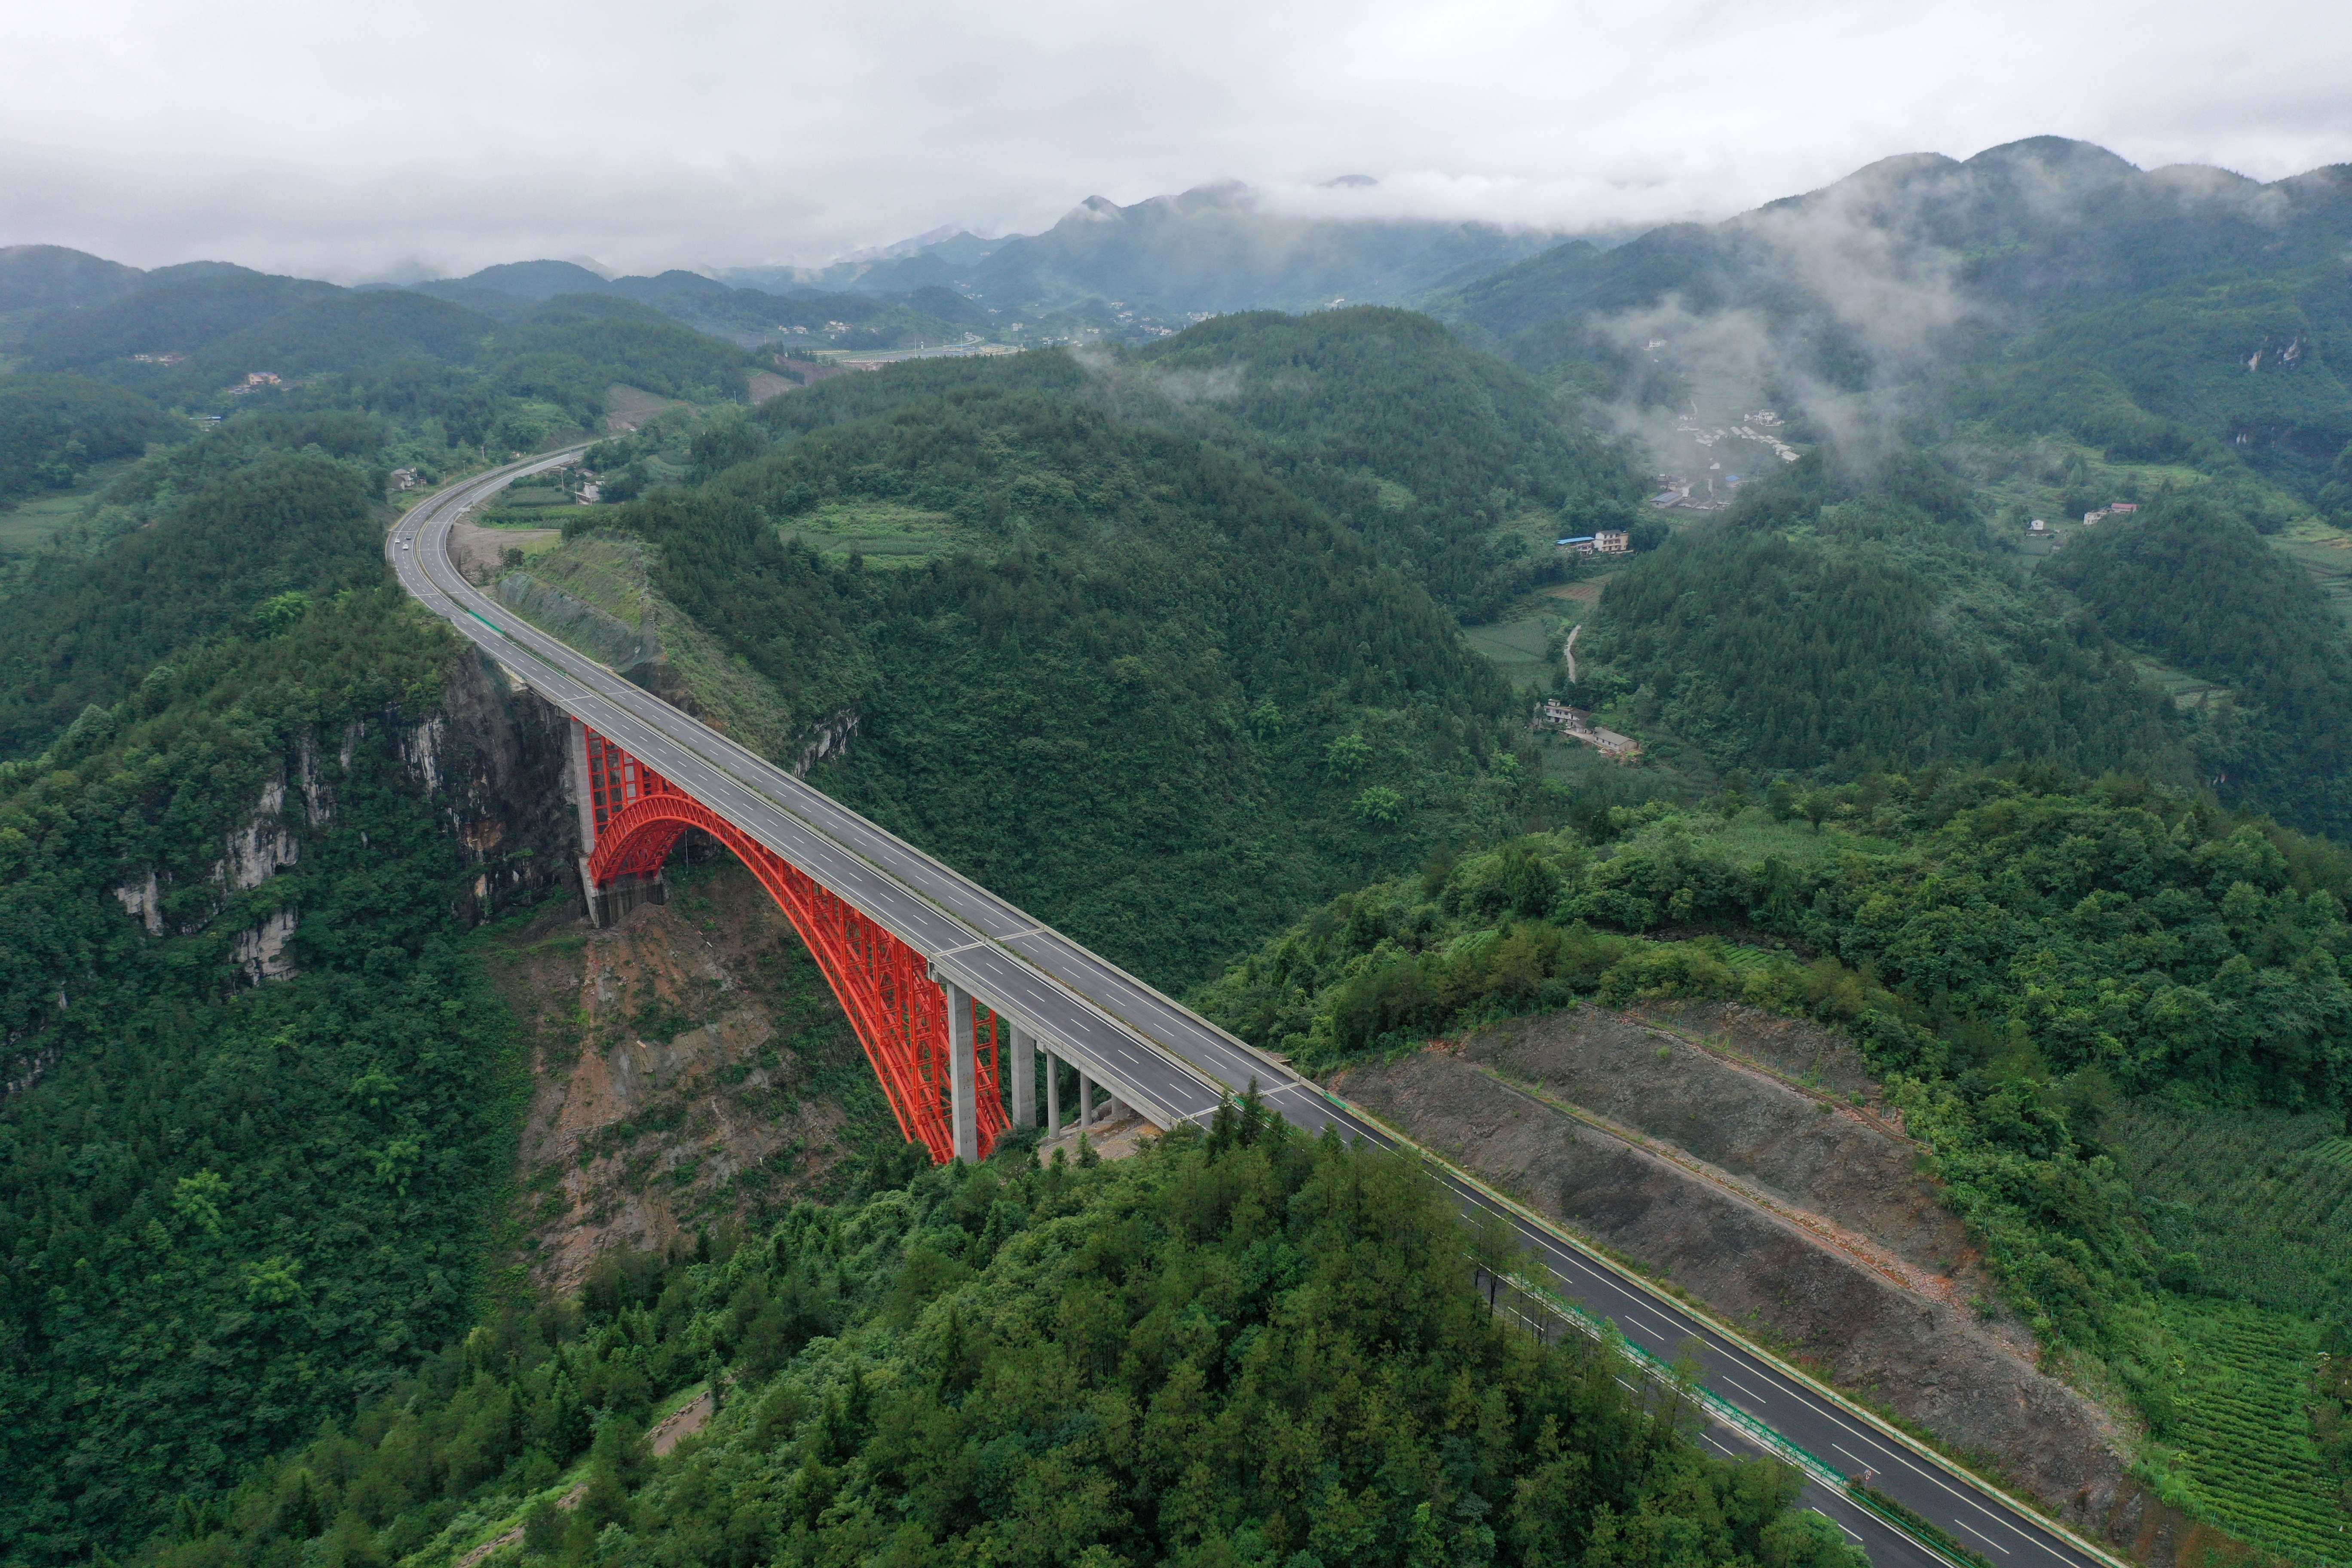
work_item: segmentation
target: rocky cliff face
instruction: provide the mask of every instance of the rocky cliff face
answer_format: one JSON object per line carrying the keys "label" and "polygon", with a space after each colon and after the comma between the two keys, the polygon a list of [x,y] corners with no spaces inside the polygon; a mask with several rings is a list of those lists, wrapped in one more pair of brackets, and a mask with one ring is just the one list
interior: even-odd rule
{"label": "rocky cliff face", "polygon": [[[258,791],[249,811],[228,830],[199,889],[179,889],[152,866],[112,888],[116,900],[155,937],[201,929],[218,918],[235,895],[255,891],[301,863],[305,836],[331,826],[338,816],[337,789],[365,747],[382,748],[396,758],[415,786],[435,799],[446,831],[463,846],[478,870],[458,912],[474,921],[577,884],[577,821],[567,765],[568,721],[542,700],[519,689],[500,671],[470,653],[457,663],[436,710],[420,723],[388,719],[353,722],[334,734],[302,732]],[[235,956],[251,984],[264,984],[296,972],[290,947],[302,918],[298,903],[277,907],[235,936]]]}

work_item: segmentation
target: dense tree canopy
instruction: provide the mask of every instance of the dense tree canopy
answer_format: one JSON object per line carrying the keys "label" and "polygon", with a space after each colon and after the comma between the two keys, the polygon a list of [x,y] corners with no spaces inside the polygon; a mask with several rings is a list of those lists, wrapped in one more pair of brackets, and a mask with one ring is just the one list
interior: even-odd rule
{"label": "dense tree canopy", "polygon": [[2229,686],[2230,698],[2207,708],[2200,745],[2210,763],[2207,772],[2230,797],[2257,801],[2298,825],[2352,840],[2352,648],[2341,619],[2304,569],[2269,547],[2239,510],[2200,490],[2160,498],[2134,523],[2079,541],[2052,564],[2048,574],[2087,604],[2112,636],[2149,650],[2175,666]]}
{"label": "dense tree canopy", "polygon": [[[1472,1285],[1472,1243],[1437,1185],[1410,1162],[1305,1140],[1252,1110],[1119,1165],[1040,1168],[1021,1155],[977,1170],[942,1169],[842,1210],[801,1209],[773,1237],[663,1268],[653,1259],[608,1260],[578,1314],[550,1309],[479,1331],[436,1360],[418,1384],[194,1517],[151,1560],[161,1568],[275,1560],[309,1540],[352,1563],[436,1543],[456,1552],[519,1518],[525,1557],[667,1568],[722,1563],[814,1565],[965,1558],[1014,1563],[1737,1563],[1748,1568],[1856,1568],[1860,1559],[1825,1519],[1790,1511],[1800,1480],[1778,1465],[1705,1458],[1671,1394],[1631,1391],[1612,1352],[1581,1338],[1549,1347],[1493,1318]],[[672,1389],[731,1375],[726,1405],[709,1436],[655,1465],[636,1440],[648,1409]],[[574,1474],[586,1490],[568,1514],[550,1506]]]}
{"label": "dense tree canopy", "polygon": [[[453,656],[451,639],[394,591],[382,588],[291,616],[275,637],[183,653],[112,710],[91,710],[41,763],[0,763],[0,1025],[11,1072],[41,1078],[0,1119],[0,1536],[25,1563],[86,1563],[94,1548],[121,1551],[159,1524],[173,1494],[211,1492],[459,1332],[473,1312],[484,1202],[511,1152],[503,1009],[460,959],[455,915],[467,863],[381,727],[432,709]],[[293,866],[248,888],[222,876],[230,837],[257,815],[299,845]],[[256,990],[239,959],[239,936],[299,910],[289,956],[301,973]],[[307,763],[326,809],[314,816],[296,781],[282,816],[266,811],[265,785],[292,779]],[[115,889],[153,899],[153,935]]]}
{"label": "dense tree canopy", "polygon": [[2123,650],[2065,597],[1991,553],[1967,491],[1918,458],[1871,476],[1842,476],[1812,456],[1745,497],[1725,525],[1684,535],[1611,579],[1591,643],[1592,696],[1629,692],[1636,716],[1695,743],[1718,769],[1824,770],[1844,777],[1877,766],[2038,758],[2092,771],[2123,766],[2182,778],[2188,771],[2184,725],[2135,675]]}
{"label": "dense tree canopy", "polygon": [[[1514,703],[1425,592],[1355,532],[1249,462],[1198,439],[1106,412],[1087,398],[983,384],[897,403],[864,418],[812,428],[694,490],[663,490],[615,513],[576,518],[573,531],[618,525],[660,546],[656,581],[669,600],[734,649],[785,697],[803,731],[854,715],[856,740],[818,781],[1018,900],[1164,982],[1185,984],[1370,863],[1400,860],[1466,821],[1501,820],[1522,784],[1481,782]],[[825,563],[785,538],[822,509],[877,501],[940,518],[957,548],[944,559],[900,572]],[[1364,738],[1367,766],[1335,772],[1325,751],[1342,733]],[[1352,805],[1371,786],[1396,791],[1401,811],[1384,821]]]}
{"label": "dense tree canopy", "polygon": [[149,443],[173,434],[173,424],[152,402],[123,390],[70,374],[0,377],[0,504],[37,491],[69,488],[90,464],[142,453]]}

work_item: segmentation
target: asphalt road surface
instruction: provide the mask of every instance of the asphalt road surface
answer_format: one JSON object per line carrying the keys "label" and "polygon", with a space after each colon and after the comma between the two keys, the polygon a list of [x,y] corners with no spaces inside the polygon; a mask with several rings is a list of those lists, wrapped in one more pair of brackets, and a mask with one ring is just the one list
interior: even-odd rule
{"label": "asphalt road surface", "polygon": [[[1274,1058],[1250,1047],[944,865],[536,627],[466,582],[446,555],[449,530],[462,511],[519,477],[571,460],[579,447],[515,464],[455,485],[418,504],[394,527],[386,550],[404,586],[524,684],[611,740],[931,958],[933,965],[1162,1127],[1208,1119],[1222,1097],[1257,1085],[1262,1099],[1295,1125],[1397,1148],[1402,1141]],[[1468,1213],[1500,1212],[1513,1224],[1535,1265],[1528,1272],[1589,1312],[1613,1321],[1628,1341],[1665,1362],[1696,1354],[1708,1390],[1838,1471],[1862,1477],[1999,1568],[2110,1568],[2032,1513],[1974,1484],[1821,1394],[1713,1326],[1432,1159],[1428,1163]],[[1844,1528],[1882,1568],[1933,1568],[1948,1560],[1816,1481],[1805,1499]],[[1738,1426],[1712,1424],[1701,1439],[1727,1455],[1757,1451]]]}

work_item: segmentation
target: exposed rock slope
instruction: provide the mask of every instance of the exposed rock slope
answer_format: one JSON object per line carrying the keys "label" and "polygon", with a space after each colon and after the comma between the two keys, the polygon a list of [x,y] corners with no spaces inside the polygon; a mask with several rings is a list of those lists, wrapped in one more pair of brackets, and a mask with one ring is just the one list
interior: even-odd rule
{"label": "exposed rock slope", "polygon": [[824,1190],[853,1157],[900,1137],[861,1049],[815,965],[763,889],[730,860],[673,868],[671,902],[634,910],[611,930],[593,931],[566,906],[497,939],[489,947],[493,974],[531,1036],[534,1095],[518,1153],[519,1216],[535,1275],[555,1288],[575,1287],[597,1253],[617,1246],[658,1249],[702,1226],[765,1219],[800,1194]]}

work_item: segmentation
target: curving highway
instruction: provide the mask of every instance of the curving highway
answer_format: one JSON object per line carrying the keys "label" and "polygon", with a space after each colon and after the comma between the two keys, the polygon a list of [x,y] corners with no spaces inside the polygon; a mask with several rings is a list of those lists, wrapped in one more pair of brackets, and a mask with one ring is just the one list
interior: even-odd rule
{"label": "curving highway", "polygon": [[[937,860],[537,628],[467,583],[446,556],[449,531],[462,512],[518,478],[570,461],[579,447],[501,468],[447,488],[415,506],[393,527],[386,552],[404,587],[527,687],[623,747],[930,958],[935,971],[975,994],[1160,1126],[1207,1120],[1222,1097],[1257,1083],[1263,1099],[1293,1124],[1392,1148],[1411,1146],[1370,1118]],[[1501,1213],[1515,1226],[1530,1257],[1528,1274],[1589,1314],[1613,1321],[1628,1342],[1663,1362],[1696,1355],[1707,1392],[1815,1458],[1805,1500],[1836,1521],[1884,1568],[1952,1568],[1952,1561],[1823,1484],[1824,1474],[1870,1475],[1873,1485],[1997,1568],[2116,1568],[2117,1561],[1983,1484],[1440,1161],[1423,1156],[1468,1212]],[[1701,1438],[1726,1454],[1757,1452],[1761,1445],[1733,1423],[1717,1420]]]}

